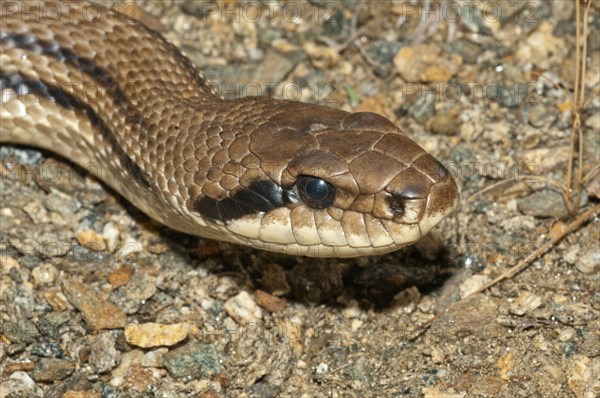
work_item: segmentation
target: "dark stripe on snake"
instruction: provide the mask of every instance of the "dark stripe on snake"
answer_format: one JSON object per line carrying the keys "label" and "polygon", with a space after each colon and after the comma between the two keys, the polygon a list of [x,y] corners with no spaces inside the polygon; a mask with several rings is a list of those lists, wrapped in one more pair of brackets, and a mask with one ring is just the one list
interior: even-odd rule
{"label": "dark stripe on snake", "polygon": [[285,205],[287,194],[281,187],[271,180],[256,180],[251,183],[249,187],[239,190],[231,197],[220,200],[207,197],[202,197],[196,200],[195,209],[203,216],[210,219],[226,222],[231,220],[238,219],[246,215],[266,212]]}
{"label": "dark stripe on snake", "polygon": [[47,83],[41,80],[36,80],[30,79],[19,74],[9,74],[0,69],[0,90],[10,89],[14,91],[17,96],[29,94],[36,95],[40,98],[56,103],[64,108],[84,112],[92,125],[98,129],[102,136],[109,144],[112,149],[117,155],[122,167],[134,178],[144,186],[149,187],[148,178],[138,165],[126,154],[124,150],[118,143],[113,133],[98,114],[88,105],[78,99],[61,88]]}
{"label": "dark stripe on snake", "polygon": [[125,103],[126,99],[125,94],[107,71],[99,66],[92,60],[78,55],[71,50],[63,47],[58,42],[42,40],[34,36],[23,34],[16,34],[4,31],[0,33],[0,44],[7,46],[9,48],[19,48],[33,53],[51,57],[60,62],[68,63],[76,69],[89,76],[101,85],[114,96],[115,103],[121,105]]}

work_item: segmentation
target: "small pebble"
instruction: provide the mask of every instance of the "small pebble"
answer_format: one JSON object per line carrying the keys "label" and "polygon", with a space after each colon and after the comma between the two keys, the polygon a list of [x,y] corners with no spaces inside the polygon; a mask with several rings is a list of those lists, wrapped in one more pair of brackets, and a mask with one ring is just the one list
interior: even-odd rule
{"label": "small pebble", "polygon": [[568,384],[576,398],[597,398],[600,390],[600,360],[597,358],[589,358],[582,355],[574,355],[567,370],[567,378]]}
{"label": "small pebble", "polygon": [[61,348],[59,343],[55,342],[43,342],[41,343],[36,343],[32,344],[31,349],[32,354],[42,357],[53,358],[61,358],[65,355]]}
{"label": "small pebble", "polygon": [[142,361],[142,366],[147,367],[164,367],[164,355],[168,352],[168,348],[164,347],[165,348],[160,348],[146,352]]}
{"label": "small pebble", "polygon": [[435,94],[431,93],[427,93],[419,97],[417,101],[412,104],[409,108],[409,113],[418,123],[423,124],[429,120],[433,116],[435,112]]}
{"label": "small pebble", "polygon": [[[334,37],[339,36],[343,31],[348,22],[341,7],[336,7],[334,12],[330,15],[324,20],[323,29],[323,34],[327,36]],[[324,1],[320,0],[322,7],[326,7],[330,5],[327,0]],[[316,2],[313,0],[313,3],[318,3],[319,0]]]}
{"label": "small pebble", "polygon": [[578,244],[574,244],[568,246],[563,254],[563,257],[565,261],[572,265],[576,264],[578,260],[579,254],[581,250],[581,246]]}
{"label": "small pebble", "polygon": [[107,278],[109,282],[115,289],[128,284],[133,273],[135,269],[130,265],[123,265],[111,273]]}
{"label": "small pebble", "polygon": [[45,263],[33,269],[31,275],[33,279],[36,286],[45,285],[54,283],[55,280],[58,274],[58,270],[53,265],[48,263]]}
{"label": "small pebble", "polygon": [[132,254],[141,252],[143,250],[143,246],[141,242],[132,237],[128,236],[123,243],[119,249],[117,255],[118,258],[123,259]]}
{"label": "small pebble", "polygon": [[[502,228],[507,231],[532,230],[534,229],[536,225],[534,216],[527,216],[519,215],[512,217],[506,218],[502,213],[499,218],[500,218],[500,222],[498,225]],[[497,242],[507,242],[511,244],[507,245],[502,245],[503,248],[509,248],[515,244],[514,239],[510,239],[510,237],[505,237],[499,236],[494,240]]]}
{"label": "small pebble", "polygon": [[130,279],[128,284],[121,287],[111,293],[111,300],[123,311],[127,314],[132,314],[136,313],[144,303],[156,293],[157,277],[151,275],[147,272],[136,272]]}
{"label": "small pebble", "polygon": [[421,294],[417,288],[413,286],[398,293],[394,296],[390,308],[394,310],[405,313],[410,313],[416,309],[418,302],[420,305]]}
{"label": "small pebble", "polygon": [[478,294],[467,298],[455,304],[443,315],[433,321],[431,329],[433,334],[429,337],[433,339],[439,338],[439,342],[438,346],[442,348],[454,341],[462,341],[465,337],[465,333],[475,336],[488,335],[495,332],[491,329],[496,323],[496,318],[498,314],[497,306],[494,300],[482,294]]}
{"label": "small pebble", "polygon": [[597,327],[595,330],[591,330],[585,337],[584,341],[581,345],[581,354],[582,354],[588,357],[600,357],[600,331]]}
{"label": "small pebble", "polygon": [[71,320],[71,316],[68,311],[60,311],[62,312],[52,311],[54,312],[47,313],[40,318],[37,325],[41,333],[45,335],[54,339],[58,339],[60,335],[60,327],[65,324]]}
{"label": "small pebble", "polygon": [[[167,372],[163,369],[145,368],[136,364],[129,368],[129,371],[126,377],[126,382],[124,386],[127,390],[143,391],[149,387],[159,385],[160,381],[166,376]],[[166,397],[165,393],[159,396]]]}
{"label": "small pebble", "polygon": [[102,235],[110,252],[114,252],[116,250],[120,237],[120,231],[113,222],[109,222],[104,225],[102,232]]}
{"label": "small pebble", "polygon": [[15,371],[7,378],[3,378],[0,382],[0,397],[4,398],[21,397],[42,397],[43,393],[40,387],[38,387],[33,379],[29,375],[29,374],[23,371]]}
{"label": "small pebble", "polygon": [[549,189],[543,189],[538,191],[537,191],[526,197],[517,199],[517,206],[519,211],[524,214],[540,218],[550,217],[558,219],[568,216],[568,210],[565,205],[563,197],[560,193]]}
{"label": "small pebble", "polygon": [[23,209],[28,216],[30,217],[34,224],[38,224],[45,223],[49,222],[48,214],[41,202],[37,201],[32,201],[23,206]]}
{"label": "small pebble", "polygon": [[392,64],[395,54],[403,47],[403,43],[396,41],[374,40],[370,45],[367,51],[370,56],[379,64]]}
{"label": "small pebble", "polygon": [[456,135],[460,130],[461,125],[461,121],[459,117],[459,113],[454,110],[446,109],[441,111],[436,112],[434,116],[429,123],[429,127],[433,133],[437,134],[446,135]]}
{"label": "small pebble", "polygon": [[547,21],[543,21],[535,32],[529,35],[524,41],[520,43],[515,55],[518,61],[523,64],[532,63],[541,69],[549,69],[554,65],[561,63],[568,51],[564,38],[554,36],[552,33],[553,25]]}
{"label": "small pebble", "polygon": [[[252,397],[269,398],[274,398],[280,396],[281,386],[277,386],[269,383],[259,381],[249,387],[247,391]],[[215,391],[214,395],[206,395],[201,398],[221,398]]]}
{"label": "small pebble", "polygon": [[15,215],[13,211],[10,207],[4,207],[0,209],[0,216],[8,218],[13,218]]}
{"label": "small pebble", "polygon": [[87,230],[77,234],[76,238],[79,243],[83,246],[91,250],[96,251],[106,251],[107,247],[106,243],[103,237],[94,230]]}
{"label": "small pebble", "polygon": [[281,53],[285,53],[298,50],[298,46],[290,42],[284,38],[280,38],[276,39],[273,39],[270,44],[273,49]]}
{"label": "small pebble", "polygon": [[550,148],[535,148],[518,153],[517,157],[525,172],[530,171],[533,175],[532,179],[535,179],[535,175],[539,175],[553,170],[560,166],[568,156],[569,150],[569,146],[558,146]]}
{"label": "small pebble", "polygon": [[54,212],[49,212],[48,214],[49,222],[52,224],[63,227],[67,227],[69,225],[68,224],[65,219],[60,213]]}
{"label": "small pebble", "polygon": [[487,275],[473,275],[465,280],[460,287],[460,295],[463,299],[483,286],[491,280]]}
{"label": "small pebble", "polygon": [[240,325],[244,326],[249,324],[258,322],[262,319],[263,315],[261,308],[257,306],[255,302],[252,298],[245,290],[225,302],[224,308],[228,315],[236,321]]}
{"label": "small pebble", "polygon": [[4,337],[3,340],[7,339],[11,344],[20,343],[31,343],[35,342],[38,338],[39,332],[35,325],[32,321],[28,320],[24,320],[19,322],[2,322],[2,333]]}
{"label": "small pebble", "polygon": [[588,275],[592,275],[597,274],[600,270],[600,250],[596,247],[590,247],[581,251],[578,255],[578,259],[575,266],[581,273]]}
{"label": "small pebble", "polygon": [[[34,369],[35,369],[35,362],[9,362],[4,365],[4,374],[9,374],[22,371],[24,372],[28,372]],[[10,352],[6,351],[7,354],[12,355]],[[0,393],[2,391],[1,387],[0,389]]]}
{"label": "small pebble", "polygon": [[363,312],[360,307],[358,302],[355,300],[351,300],[346,307],[342,310],[342,314],[344,318],[348,319],[352,319],[360,317]]}
{"label": "small pebble", "polygon": [[542,305],[542,299],[541,297],[530,292],[527,291],[520,294],[509,307],[509,311],[513,314],[521,316],[526,314],[538,308]]}
{"label": "small pebble", "polygon": [[67,279],[63,281],[63,291],[68,301],[83,314],[84,319],[90,326],[96,330],[103,329],[108,329],[123,328],[126,323],[126,315],[122,310],[113,304],[103,299],[96,291],[85,285],[73,279]]}
{"label": "small pebble", "polygon": [[456,75],[462,66],[463,60],[460,55],[446,53],[442,48],[435,44],[420,44],[413,47],[408,46],[401,49],[395,56],[393,62],[397,71],[406,81],[414,83],[423,82],[433,83],[434,82],[448,82],[450,78]]}
{"label": "small pebble", "polygon": [[356,333],[362,327],[364,323],[362,320],[358,319],[353,319],[351,323],[351,328],[352,333]]}
{"label": "small pebble", "polygon": [[49,193],[44,199],[44,204],[46,208],[52,212],[60,213],[65,219],[69,220],[73,219],[73,216],[80,210],[82,206],[78,199],[72,195],[68,195],[56,189],[52,188]]}
{"label": "small pebble", "polygon": [[388,105],[389,98],[382,94],[373,93],[368,97],[366,97],[361,100],[361,103],[356,106],[355,111],[358,112],[370,112],[377,113],[381,115],[390,115],[391,111],[389,110]]}
{"label": "small pebble", "polygon": [[329,370],[329,368],[327,364],[325,363],[319,363],[315,369],[316,373],[319,374],[327,373]]}
{"label": "small pebble", "polygon": [[[585,122],[585,126],[590,128],[591,130],[596,132],[600,131],[600,113],[597,112],[590,115],[586,118]],[[596,140],[597,139],[599,137],[595,136]]]}
{"label": "small pebble", "polygon": [[474,42],[464,39],[459,39],[451,42],[449,46],[450,52],[458,54],[462,57],[465,63],[470,64],[476,64],[480,51],[480,46]]}
{"label": "small pebble", "polygon": [[110,373],[111,377],[110,381],[110,385],[117,387],[121,386],[125,383],[128,376],[132,368],[141,364],[144,358],[144,352],[140,350],[135,349],[121,355],[120,361],[118,367]]}
{"label": "small pebble", "polygon": [[419,395],[425,398],[466,398],[466,394],[462,393],[458,394],[454,391],[436,387],[423,387],[420,391],[422,395]]}
{"label": "small pebble", "polygon": [[52,358],[41,358],[36,364],[36,366],[31,375],[34,380],[38,382],[55,382],[59,380],[62,380],[68,377],[74,372],[76,365],[72,362],[67,360]]}
{"label": "small pebble", "polygon": [[172,377],[177,378],[181,378],[186,377],[196,379],[209,377],[211,375],[220,372],[220,368],[218,356],[215,347],[211,344],[196,342],[191,342],[166,353],[164,357],[164,364]]}
{"label": "small pebble", "polygon": [[20,265],[18,261],[12,257],[11,257],[4,255],[0,257],[0,270],[2,274],[8,274],[12,268],[19,269],[20,269]]}
{"label": "small pebble", "polygon": [[54,311],[64,311],[70,308],[69,304],[65,296],[61,291],[53,290],[47,290],[44,294],[45,299]]}
{"label": "small pebble", "polygon": [[116,338],[113,332],[108,331],[95,336],[89,357],[88,362],[90,365],[94,366],[98,373],[107,373],[117,366],[120,354],[115,347]]}
{"label": "small pebble", "polygon": [[303,48],[304,52],[308,55],[312,64],[318,69],[329,69],[333,67],[338,64],[340,60],[340,56],[338,51],[331,47],[323,45],[318,45],[312,41],[308,41],[304,43]]}
{"label": "small pebble", "polygon": [[[15,372],[24,371],[30,371],[34,369],[35,367],[35,362],[31,362],[27,361],[29,362],[10,362],[5,364],[4,370],[4,374],[10,374]],[[10,355],[12,355],[7,349],[6,353]]]}
{"label": "small pebble", "polygon": [[257,290],[254,295],[254,298],[257,304],[262,307],[266,310],[271,313],[275,313],[284,310],[287,306],[287,300],[284,298],[279,298],[261,290]]}
{"label": "small pebble", "polygon": [[538,128],[547,127],[551,125],[556,119],[556,110],[547,106],[543,104],[536,104],[526,112],[527,119],[531,125]]}
{"label": "small pebble", "polygon": [[497,377],[488,375],[483,377],[478,377],[473,385],[469,391],[473,396],[482,397],[498,397],[503,389],[506,383],[502,378]]}
{"label": "small pebble", "polygon": [[125,329],[125,337],[128,344],[137,346],[143,348],[148,348],[160,346],[172,346],[186,339],[190,328],[188,323],[167,324],[149,323],[142,324],[130,324]]}
{"label": "small pebble", "polygon": [[558,337],[559,341],[564,342],[566,342],[572,340],[575,335],[576,332],[574,328],[568,327],[567,327],[559,333]]}

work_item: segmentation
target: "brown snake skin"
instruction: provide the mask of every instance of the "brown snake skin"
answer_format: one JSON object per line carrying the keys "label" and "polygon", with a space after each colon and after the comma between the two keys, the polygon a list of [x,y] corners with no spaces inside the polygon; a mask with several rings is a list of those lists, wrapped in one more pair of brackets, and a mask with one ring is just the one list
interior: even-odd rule
{"label": "brown snake skin", "polygon": [[71,160],[109,185],[151,217],[172,228],[188,233],[290,254],[345,257],[389,252],[416,241],[455,208],[458,202],[458,187],[444,166],[383,117],[370,113],[351,113],[317,105],[253,97],[225,101],[215,95],[201,73],[175,47],[141,23],[112,10],[89,4],[58,4],[56,13],[40,12],[45,5],[35,1],[38,8],[30,8],[22,2],[3,2],[1,11],[0,48],[0,87],[2,91],[0,141],[42,147]]}

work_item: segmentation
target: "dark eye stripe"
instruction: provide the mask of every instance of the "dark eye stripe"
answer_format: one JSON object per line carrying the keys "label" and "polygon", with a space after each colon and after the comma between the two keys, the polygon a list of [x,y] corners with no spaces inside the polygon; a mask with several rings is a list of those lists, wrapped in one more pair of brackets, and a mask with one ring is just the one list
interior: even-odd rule
{"label": "dark eye stripe", "polygon": [[263,197],[271,203],[275,207],[280,207],[284,205],[283,194],[283,189],[277,184],[270,180],[259,180],[252,182],[248,189]]}
{"label": "dark eye stripe", "polygon": [[239,204],[240,206],[248,211],[260,211],[265,212],[274,209],[275,205],[270,201],[263,196],[251,189],[244,189],[235,195],[235,199]]}
{"label": "dark eye stripe", "polygon": [[246,215],[262,213],[284,206],[284,190],[274,182],[270,180],[258,180],[252,182],[249,187],[240,190],[230,197],[219,200],[208,197],[200,197],[195,201],[193,210],[196,211],[206,218],[225,222],[241,218]]}

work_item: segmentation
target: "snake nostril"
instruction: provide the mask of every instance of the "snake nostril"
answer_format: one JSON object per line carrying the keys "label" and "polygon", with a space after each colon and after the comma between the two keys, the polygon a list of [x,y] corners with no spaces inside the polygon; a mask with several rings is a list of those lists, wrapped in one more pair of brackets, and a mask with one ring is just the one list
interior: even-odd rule
{"label": "snake nostril", "polygon": [[389,198],[389,206],[390,210],[394,217],[401,216],[405,213],[405,198],[399,195],[396,195],[392,194]]}
{"label": "snake nostril", "polygon": [[404,224],[414,224],[419,222],[423,216],[425,208],[427,204],[427,198],[420,197],[418,198],[413,198],[404,196],[404,193],[392,193],[388,198],[387,202],[388,206],[388,215],[391,215],[393,220],[396,222]]}

